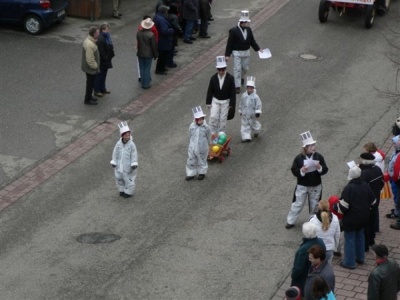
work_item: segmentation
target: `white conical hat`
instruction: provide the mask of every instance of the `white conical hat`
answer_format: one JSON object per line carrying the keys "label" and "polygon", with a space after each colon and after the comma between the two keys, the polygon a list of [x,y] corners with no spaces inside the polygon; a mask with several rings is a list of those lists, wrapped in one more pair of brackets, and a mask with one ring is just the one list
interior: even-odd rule
{"label": "white conical hat", "polygon": [[130,127],[129,129],[128,125],[126,121],[124,121],[118,124],[118,125],[120,133],[120,135],[121,135],[127,132],[130,132]]}
{"label": "white conical hat", "polygon": [[216,59],[216,68],[226,68],[227,66],[225,58],[225,56],[217,56]]}
{"label": "white conical hat", "polygon": [[317,142],[315,141],[314,141],[311,135],[310,131],[306,131],[308,132],[304,132],[300,134],[302,140],[303,146],[304,147],[308,146],[309,145],[315,144]]}
{"label": "white conical hat", "polygon": [[257,79],[253,76],[247,76],[247,81],[246,86],[253,86],[251,87],[255,88],[255,79]]}
{"label": "white conical hat", "polygon": [[207,116],[203,113],[201,106],[197,106],[193,108],[192,107],[193,117],[196,118],[194,119],[203,117]]}
{"label": "white conical hat", "polygon": [[247,10],[243,10],[242,12],[241,10],[241,15],[239,21],[240,22],[250,22],[249,15],[249,11]]}

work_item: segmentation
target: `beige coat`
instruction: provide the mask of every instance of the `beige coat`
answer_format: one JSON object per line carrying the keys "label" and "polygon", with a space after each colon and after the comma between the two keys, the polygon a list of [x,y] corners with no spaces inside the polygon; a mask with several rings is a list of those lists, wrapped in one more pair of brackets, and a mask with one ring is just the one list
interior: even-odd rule
{"label": "beige coat", "polygon": [[82,51],[82,61],[81,68],[83,72],[93,75],[98,73],[99,72],[100,64],[100,57],[97,45],[96,44],[95,39],[91,36],[89,35],[85,40],[83,44]]}

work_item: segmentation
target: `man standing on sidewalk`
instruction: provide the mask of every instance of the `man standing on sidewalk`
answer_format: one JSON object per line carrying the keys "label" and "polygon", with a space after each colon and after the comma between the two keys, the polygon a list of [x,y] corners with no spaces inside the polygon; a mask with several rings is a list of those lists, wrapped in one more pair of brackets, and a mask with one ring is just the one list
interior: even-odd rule
{"label": "man standing on sidewalk", "polygon": [[254,37],[251,29],[248,25],[250,21],[249,16],[249,11],[245,10],[241,12],[241,16],[238,25],[230,29],[227,43],[225,52],[226,60],[227,62],[232,54],[233,56],[233,70],[235,81],[236,93],[239,94],[241,85],[244,84],[244,77],[249,68],[250,56],[250,46],[255,50],[253,51],[258,51],[262,52]]}
{"label": "man standing on sidewalk", "polygon": [[121,2],[121,0],[113,0],[113,12],[112,17],[117,19],[121,19],[122,14],[119,11],[120,6]]}
{"label": "man standing on sidewalk", "polygon": [[82,60],[81,67],[82,71],[86,73],[86,90],[85,95],[84,104],[89,105],[97,105],[97,99],[92,96],[95,84],[96,76],[99,72],[100,68],[100,57],[96,41],[99,35],[99,29],[96,27],[91,27],[89,30],[89,35],[85,40],[83,44],[82,51]]}
{"label": "man standing on sidewalk", "polygon": [[372,248],[375,254],[376,266],[374,270],[370,274],[368,280],[368,300],[397,300],[397,294],[400,290],[400,270],[399,266],[395,260],[388,258],[388,250],[386,246],[382,244],[374,245]]}

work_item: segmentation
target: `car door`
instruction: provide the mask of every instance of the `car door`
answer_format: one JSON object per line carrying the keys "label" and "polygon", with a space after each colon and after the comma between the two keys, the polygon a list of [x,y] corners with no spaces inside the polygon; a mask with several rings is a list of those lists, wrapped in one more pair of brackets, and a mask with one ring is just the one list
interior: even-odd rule
{"label": "car door", "polygon": [[18,22],[20,21],[26,6],[27,5],[29,4],[30,0],[0,0],[0,20],[4,22]]}

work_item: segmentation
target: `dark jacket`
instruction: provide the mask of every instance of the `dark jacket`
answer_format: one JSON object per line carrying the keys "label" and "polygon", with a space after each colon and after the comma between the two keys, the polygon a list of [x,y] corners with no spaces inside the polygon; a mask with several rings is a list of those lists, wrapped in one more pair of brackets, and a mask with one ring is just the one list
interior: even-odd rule
{"label": "dark jacket", "polygon": [[302,292],[302,295],[304,295],[304,289],[305,283],[309,269],[311,264],[308,258],[308,249],[315,245],[320,245],[324,249],[326,249],[325,245],[322,239],[316,237],[310,239],[304,238],[302,243],[296,252],[295,256],[292,270],[291,275],[292,280],[291,281],[291,286],[296,286],[300,288]]}
{"label": "dark jacket", "polygon": [[232,53],[233,50],[248,50],[251,46],[254,50],[255,51],[259,51],[260,49],[259,45],[257,43],[254,38],[252,31],[250,27],[246,27],[247,35],[246,41],[244,38],[240,28],[238,27],[239,25],[234,27],[229,30],[229,35],[227,43],[225,52],[225,56],[229,57]]}
{"label": "dark jacket", "polygon": [[232,75],[226,72],[224,83],[221,90],[219,83],[218,75],[217,73],[212,76],[209,83],[206,99],[206,105],[211,105],[213,96],[214,97],[219,100],[224,100],[229,99],[229,106],[235,107],[236,101],[236,96],[234,78]]}
{"label": "dark jacket", "polygon": [[112,44],[107,44],[104,36],[100,33],[97,42],[97,44],[100,56],[100,69],[108,69],[113,67],[112,64],[112,59],[115,55],[114,52],[114,48]]}
{"label": "dark jacket", "polygon": [[314,270],[310,267],[305,284],[304,291],[304,300],[318,300],[320,299],[315,299],[312,295],[312,288],[315,276],[319,275],[320,276],[325,279],[331,291],[334,292],[335,284],[335,276],[332,267],[328,261],[324,260],[325,261],[322,261],[318,268]]}
{"label": "dark jacket", "polygon": [[301,176],[300,169],[303,167],[306,156],[302,154],[297,155],[294,160],[291,168],[292,174],[297,177],[297,184],[305,186],[317,186],[321,184],[321,176],[328,172],[328,168],[326,164],[323,156],[319,153],[315,152],[312,159],[319,161],[322,168],[322,172],[320,174],[317,170],[310,172],[306,173],[305,176]]}
{"label": "dark jacket", "polygon": [[209,18],[211,18],[211,13],[210,4],[209,0],[201,0],[199,1],[200,7],[200,11],[199,16],[201,20],[208,21]]}
{"label": "dark jacket", "polygon": [[145,29],[143,28],[137,32],[137,55],[138,57],[149,58],[154,58],[154,59],[158,57],[158,53],[156,39],[154,34],[151,29]]}
{"label": "dark jacket", "polygon": [[388,259],[376,266],[374,270],[370,274],[368,280],[368,300],[397,300],[397,294],[400,290],[400,270],[399,266],[395,260]]}
{"label": "dark jacket", "polygon": [[184,20],[197,21],[199,18],[199,0],[183,0],[182,15],[182,16]]}
{"label": "dark jacket", "polygon": [[370,187],[374,194],[376,199],[378,203],[380,199],[380,194],[382,189],[384,185],[383,174],[381,169],[377,166],[373,164],[360,164],[359,166],[362,171],[361,172],[361,177],[360,175],[361,180],[367,183]]}
{"label": "dark jacket", "polygon": [[172,26],[165,15],[160,12],[158,12],[154,17],[153,21],[154,21],[156,27],[159,35],[158,46],[158,50],[161,51],[171,50],[173,47],[173,40],[174,30]]}
{"label": "dark jacket", "polygon": [[366,226],[369,220],[370,212],[371,207],[375,204],[375,196],[370,188],[367,183],[361,181],[361,178],[357,178],[351,180],[345,187],[342,192],[339,203],[338,204],[339,210],[343,213],[342,226],[343,231],[356,231],[360,230]]}

